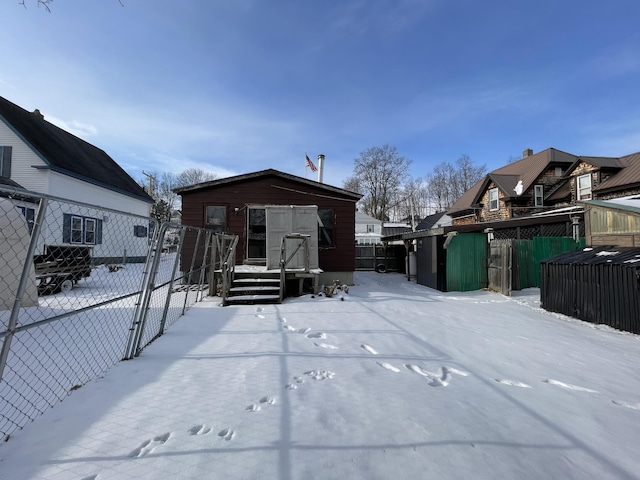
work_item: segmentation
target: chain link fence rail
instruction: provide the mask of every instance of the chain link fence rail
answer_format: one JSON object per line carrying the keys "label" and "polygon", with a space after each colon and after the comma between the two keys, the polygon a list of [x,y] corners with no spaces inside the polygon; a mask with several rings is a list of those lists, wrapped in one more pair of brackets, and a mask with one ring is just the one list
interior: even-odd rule
{"label": "chain link fence rail", "polygon": [[[85,383],[101,376],[117,362],[138,356],[145,346],[157,338],[195,303],[202,299],[208,286],[206,267],[192,267],[209,263],[211,231],[168,223],[160,225],[151,218],[0,186],[0,434],[4,440]],[[188,255],[181,255],[186,240],[191,241]]]}

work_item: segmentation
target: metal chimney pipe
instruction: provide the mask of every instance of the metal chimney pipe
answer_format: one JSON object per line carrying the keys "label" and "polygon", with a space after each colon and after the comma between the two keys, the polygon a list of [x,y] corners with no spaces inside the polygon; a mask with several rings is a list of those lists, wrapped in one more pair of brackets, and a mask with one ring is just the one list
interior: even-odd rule
{"label": "metal chimney pipe", "polygon": [[325,155],[323,154],[319,154],[318,157],[318,181],[319,183],[323,183],[323,177],[324,163]]}

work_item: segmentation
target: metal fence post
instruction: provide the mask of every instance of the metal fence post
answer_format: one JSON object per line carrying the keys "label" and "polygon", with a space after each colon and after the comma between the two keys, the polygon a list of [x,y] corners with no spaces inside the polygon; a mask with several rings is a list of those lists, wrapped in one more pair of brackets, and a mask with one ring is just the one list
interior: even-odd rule
{"label": "metal fence post", "polygon": [[[188,275],[188,281],[191,281],[191,276],[193,272],[196,258],[197,254],[197,250],[201,236],[202,230],[199,229],[198,232],[194,248],[192,257],[191,264]],[[190,289],[188,287],[186,290],[184,302],[182,311],[182,315],[184,315],[186,311],[186,307]]]}
{"label": "metal fence post", "polygon": [[[168,289],[163,312],[161,323],[159,330],[159,334],[163,333],[165,328],[167,316],[175,282],[175,278],[180,259],[180,255],[176,255],[176,258],[174,262],[171,279]],[[183,244],[186,231],[187,230],[183,229],[181,231],[179,243],[180,247],[179,251],[181,252]]]}

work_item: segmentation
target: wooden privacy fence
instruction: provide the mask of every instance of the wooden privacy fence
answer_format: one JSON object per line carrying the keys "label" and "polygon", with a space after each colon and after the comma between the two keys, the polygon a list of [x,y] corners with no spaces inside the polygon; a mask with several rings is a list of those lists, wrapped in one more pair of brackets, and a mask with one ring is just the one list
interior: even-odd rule
{"label": "wooden privacy fence", "polygon": [[617,329],[640,334],[640,248],[627,248],[597,247],[563,254],[541,261],[541,287],[540,291],[541,305],[546,310],[567,315],[596,324],[605,324]]}

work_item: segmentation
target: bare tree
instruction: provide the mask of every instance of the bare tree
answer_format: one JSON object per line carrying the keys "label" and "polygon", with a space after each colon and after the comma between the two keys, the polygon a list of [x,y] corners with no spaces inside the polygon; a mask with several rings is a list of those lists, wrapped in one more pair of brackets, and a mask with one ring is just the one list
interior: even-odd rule
{"label": "bare tree", "polygon": [[174,188],[188,186],[209,181],[214,180],[219,177],[217,175],[198,168],[189,168],[180,173],[176,178],[176,184]]}
{"label": "bare tree", "polygon": [[353,175],[344,182],[345,188],[362,194],[361,206],[364,212],[382,221],[387,221],[390,216],[390,210],[407,177],[411,161],[399,155],[396,148],[388,145],[384,145],[380,147],[372,147],[365,150],[354,161],[354,168]]}
{"label": "bare tree", "polygon": [[456,160],[455,164],[444,162],[436,166],[433,171],[426,176],[427,190],[430,201],[437,211],[444,211],[448,209],[468,190],[475,184],[482,179],[486,171],[486,165],[476,166],[468,155],[464,154]]}
{"label": "bare tree", "polygon": [[[51,10],[49,5],[54,1],[52,0],[37,0],[37,3],[36,3],[38,7],[43,6],[49,14],[50,12],[51,14]],[[26,8],[27,7],[26,2],[26,0],[19,0],[18,3],[19,4]],[[124,7],[124,5],[123,0],[118,0],[119,4]]]}

